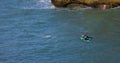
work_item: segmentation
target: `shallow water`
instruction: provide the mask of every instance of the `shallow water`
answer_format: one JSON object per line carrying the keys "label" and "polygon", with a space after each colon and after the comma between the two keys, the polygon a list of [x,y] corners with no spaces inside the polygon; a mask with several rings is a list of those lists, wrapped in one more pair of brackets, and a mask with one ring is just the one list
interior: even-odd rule
{"label": "shallow water", "polygon": [[[5,6],[1,7],[0,12],[0,59],[0,63],[120,63],[120,59],[119,61],[120,55],[120,38],[119,40],[120,34],[120,9],[100,10],[96,9],[80,10],[70,10],[50,9],[41,9],[41,7],[30,7],[30,9],[23,5],[23,1],[20,6],[19,4],[15,9],[14,5],[10,4],[8,6],[12,6],[7,8],[6,9],[7,6]],[[82,34],[85,34],[83,33],[88,33],[88,35],[93,37],[93,39],[90,43],[86,43],[82,41],[79,39]],[[2,0],[6,2],[4,3],[9,3],[9,1],[7,2],[4,0]],[[30,5],[32,6],[31,2]]]}

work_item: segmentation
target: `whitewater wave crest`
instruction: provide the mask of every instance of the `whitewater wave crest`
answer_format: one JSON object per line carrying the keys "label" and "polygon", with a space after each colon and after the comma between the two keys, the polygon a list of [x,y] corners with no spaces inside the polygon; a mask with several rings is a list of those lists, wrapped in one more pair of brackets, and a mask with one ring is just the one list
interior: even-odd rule
{"label": "whitewater wave crest", "polygon": [[31,2],[25,3],[28,4],[23,7],[25,9],[51,9],[55,8],[53,4],[52,6],[51,0],[35,0],[37,1],[32,1],[32,4]]}

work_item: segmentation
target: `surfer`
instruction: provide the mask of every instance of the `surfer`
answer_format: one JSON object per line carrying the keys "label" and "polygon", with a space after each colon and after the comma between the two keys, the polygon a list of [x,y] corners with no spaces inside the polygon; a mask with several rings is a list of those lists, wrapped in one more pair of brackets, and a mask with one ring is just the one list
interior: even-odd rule
{"label": "surfer", "polygon": [[91,37],[86,34],[85,34],[81,36],[80,39],[85,42],[91,42],[92,38],[93,37]]}
{"label": "surfer", "polygon": [[86,34],[83,36],[84,40],[89,40],[89,36],[87,36]]}
{"label": "surfer", "polygon": [[93,38],[91,37],[90,37],[86,34],[85,34],[81,36],[83,37],[82,38],[85,40],[88,40]]}

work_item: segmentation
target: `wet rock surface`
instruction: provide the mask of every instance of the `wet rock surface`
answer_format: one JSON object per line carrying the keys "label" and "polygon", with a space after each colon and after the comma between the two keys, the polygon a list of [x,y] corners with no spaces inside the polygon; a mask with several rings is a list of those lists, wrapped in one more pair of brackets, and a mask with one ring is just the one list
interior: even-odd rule
{"label": "wet rock surface", "polygon": [[115,7],[120,6],[120,0],[112,0],[114,1],[110,0],[103,0],[105,1],[97,0],[51,0],[54,6],[59,7],[57,8],[62,7],[64,8],[65,7],[71,8],[76,7],[82,7],[89,6],[95,8],[105,9],[109,9]]}

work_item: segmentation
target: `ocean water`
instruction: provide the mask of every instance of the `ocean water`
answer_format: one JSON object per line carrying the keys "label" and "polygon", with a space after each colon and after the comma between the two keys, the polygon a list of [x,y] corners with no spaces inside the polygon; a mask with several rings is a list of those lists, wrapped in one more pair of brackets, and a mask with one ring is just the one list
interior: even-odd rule
{"label": "ocean water", "polygon": [[[114,9],[105,10],[93,9],[76,10],[62,9],[54,9],[54,7],[50,2],[50,0],[0,0],[0,63],[120,63],[120,37],[120,8]],[[87,43],[80,40],[80,36],[85,33],[86,33],[93,38],[91,42]]]}

